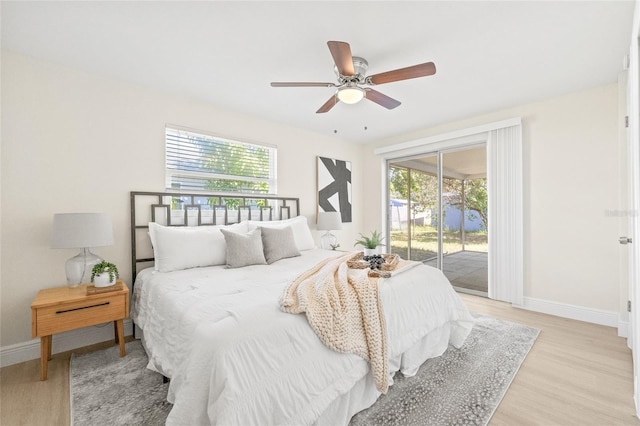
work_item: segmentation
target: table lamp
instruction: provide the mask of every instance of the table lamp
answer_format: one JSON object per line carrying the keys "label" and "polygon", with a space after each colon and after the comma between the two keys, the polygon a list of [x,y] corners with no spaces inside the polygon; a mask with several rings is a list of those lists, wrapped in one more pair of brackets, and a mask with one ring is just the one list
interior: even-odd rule
{"label": "table lamp", "polygon": [[333,249],[337,242],[337,239],[335,235],[330,232],[333,230],[338,230],[342,229],[342,220],[340,212],[319,212],[318,214],[317,229],[326,231],[321,238],[321,248],[326,249]]}
{"label": "table lamp", "polygon": [[59,213],[54,215],[51,242],[51,248],[78,248],[82,250],[79,254],[67,260],[65,267],[68,286],[75,287],[82,283],[89,282],[93,266],[103,260],[91,252],[89,248],[112,245],[114,241],[111,221],[107,214],[103,213]]}

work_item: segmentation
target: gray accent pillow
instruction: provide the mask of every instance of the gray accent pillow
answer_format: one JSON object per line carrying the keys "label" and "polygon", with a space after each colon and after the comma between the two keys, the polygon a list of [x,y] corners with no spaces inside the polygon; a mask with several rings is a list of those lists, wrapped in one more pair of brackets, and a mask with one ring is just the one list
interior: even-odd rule
{"label": "gray accent pillow", "polygon": [[262,234],[262,242],[264,254],[267,263],[270,264],[275,262],[281,259],[300,256],[301,254],[297,247],[293,231],[290,225],[286,227],[280,228],[260,227]]}
{"label": "gray accent pillow", "polygon": [[258,228],[245,234],[235,232],[222,229],[220,230],[224,236],[226,244],[226,259],[228,268],[235,268],[252,265],[261,264],[267,264],[263,252],[263,247],[261,237],[261,230]]}

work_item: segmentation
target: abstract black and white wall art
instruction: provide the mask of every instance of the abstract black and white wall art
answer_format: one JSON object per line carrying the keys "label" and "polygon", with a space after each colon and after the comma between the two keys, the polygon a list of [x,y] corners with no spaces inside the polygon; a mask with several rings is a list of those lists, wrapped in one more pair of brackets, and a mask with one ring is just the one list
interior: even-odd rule
{"label": "abstract black and white wall art", "polygon": [[318,209],[319,212],[325,212],[340,211],[343,223],[352,222],[352,213],[351,200],[352,202],[351,162],[321,157],[317,157]]}

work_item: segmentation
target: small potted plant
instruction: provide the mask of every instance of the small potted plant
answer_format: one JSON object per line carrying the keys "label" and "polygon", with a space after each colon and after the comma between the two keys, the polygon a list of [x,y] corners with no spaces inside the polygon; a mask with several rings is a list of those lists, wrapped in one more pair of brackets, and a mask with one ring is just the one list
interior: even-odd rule
{"label": "small potted plant", "polygon": [[119,273],[116,265],[112,263],[106,261],[102,261],[94,265],[92,269],[91,280],[96,287],[105,287],[109,286],[114,285],[119,277]]}
{"label": "small potted plant", "polygon": [[360,233],[361,238],[355,242],[354,246],[359,245],[364,246],[364,255],[367,256],[378,253],[378,247],[382,244],[383,238],[381,234],[374,230],[371,234],[371,236],[367,237]]}

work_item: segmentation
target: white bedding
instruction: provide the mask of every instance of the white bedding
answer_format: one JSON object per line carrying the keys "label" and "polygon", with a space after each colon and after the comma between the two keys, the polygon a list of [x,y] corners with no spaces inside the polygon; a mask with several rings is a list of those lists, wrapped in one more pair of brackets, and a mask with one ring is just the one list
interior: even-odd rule
{"label": "white bedding", "polygon": [[[259,265],[229,270],[218,266],[162,273],[147,269],[139,274],[135,284],[132,318],[144,333],[144,343],[150,358],[149,367],[171,378],[168,399],[174,406],[166,423],[172,425],[251,425],[332,423],[345,425],[361,402],[348,393],[355,387],[376,397],[367,362],[357,355],[337,353],[325,347],[311,329],[304,316],[285,313],[279,309],[279,299],[286,285],[298,275],[326,257],[337,256],[335,252],[316,249],[302,252],[302,256],[281,260],[271,265]],[[436,269],[421,265],[382,281],[380,292],[387,328],[390,373],[400,370],[411,375],[427,357],[441,355],[448,342],[460,347],[472,327],[473,319],[442,273]]]}

